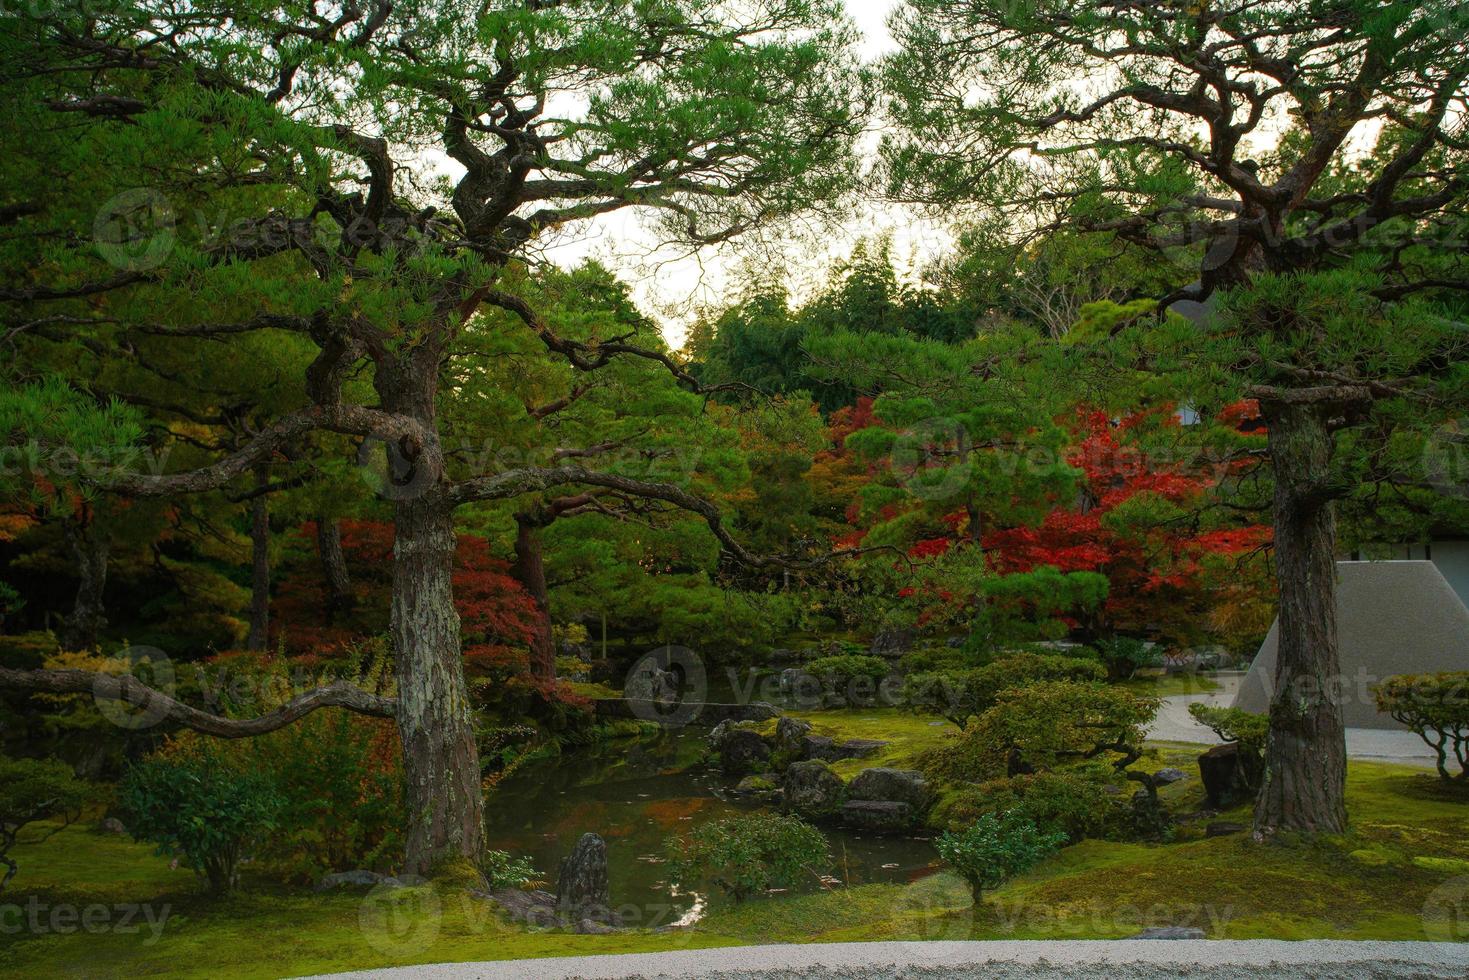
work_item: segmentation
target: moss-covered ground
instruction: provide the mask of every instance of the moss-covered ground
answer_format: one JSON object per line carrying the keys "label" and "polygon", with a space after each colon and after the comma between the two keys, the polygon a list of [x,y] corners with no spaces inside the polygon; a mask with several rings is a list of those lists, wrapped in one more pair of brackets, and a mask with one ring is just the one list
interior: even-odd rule
{"label": "moss-covered ground", "polygon": [[[1084,841],[973,905],[964,887],[944,873],[906,885],[874,885],[803,896],[778,896],[717,910],[694,929],[583,937],[507,924],[460,885],[440,884],[385,894],[357,892],[318,895],[247,875],[239,894],[223,900],[203,896],[194,877],[144,846],[76,824],[38,843],[34,828],[14,851],[22,871],[0,899],[0,977],[275,977],[410,963],[633,952],[749,943],[905,939],[1073,939],[1126,937],[1149,925],[1194,925],[1215,938],[1315,938],[1466,939],[1449,914],[1469,892],[1469,795],[1421,770],[1353,762],[1349,775],[1350,835],[1307,842],[1254,843],[1247,834],[1205,837],[1208,821],[1249,822],[1244,809],[1181,824],[1175,840],[1162,845]],[[898,765],[952,730],[897,711],[818,712],[808,716],[830,734],[890,740],[879,762]],[[1150,763],[1193,769],[1197,746],[1152,745]],[[1202,797],[1196,778],[1167,787],[1168,802],[1181,814],[1196,810]],[[138,913],[120,930],[126,907],[150,907],[157,929]]]}

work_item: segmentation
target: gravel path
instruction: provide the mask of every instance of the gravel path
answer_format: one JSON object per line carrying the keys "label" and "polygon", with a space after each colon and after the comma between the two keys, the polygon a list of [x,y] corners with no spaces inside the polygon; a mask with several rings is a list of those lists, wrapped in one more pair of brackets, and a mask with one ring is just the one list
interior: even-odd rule
{"label": "gravel path", "polygon": [[[1210,692],[1166,697],[1148,736],[1151,740],[1196,743],[1211,745],[1221,742],[1212,731],[1198,724],[1187,711],[1191,703],[1203,703],[1227,707],[1231,704],[1245,675],[1241,673],[1221,673],[1215,677],[1221,688]],[[1435,765],[1435,757],[1431,749],[1416,734],[1403,730],[1349,728],[1345,731],[1349,758],[1431,767]]]}
{"label": "gravel path", "polygon": [[1469,976],[1469,945],[1444,942],[1250,941],[1188,941],[948,942],[770,946],[680,951],[667,953],[422,966],[334,975],[338,978],[380,978],[384,980],[619,980],[692,977],[731,980],[941,980],[976,977],[1016,980],[1065,977],[1083,980],[1156,980],[1162,978],[1309,980],[1364,980],[1380,978],[1439,980]]}

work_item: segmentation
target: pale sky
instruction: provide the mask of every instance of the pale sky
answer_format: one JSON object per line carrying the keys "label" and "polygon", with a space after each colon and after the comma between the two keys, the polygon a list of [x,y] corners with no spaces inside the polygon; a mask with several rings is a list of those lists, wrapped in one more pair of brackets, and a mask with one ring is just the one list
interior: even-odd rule
{"label": "pale sky", "polygon": [[[544,257],[562,266],[574,265],[587,258],[595,258],[617,271],[631,286],[641,308],[663,324],[665,336],[674,347],[681,346],[689,317],[699,307],[727,303],[736,267],[741,263],[740,249],[705,250],[693,258],[650,252],[655,240],[640,227],[641,219],[636,213],[624,212],[600,218],[565,235],[543,251]],[[858,240],[888,233],[893,237],[895,260],[915,269],[941,251],[948,240],[942,229],[915,219],[899,208],[869,205],[843,231],[823,234],[824,246],[813,252],[808,245],[775,258],[785,267],[770,272],[781,274],[797,297],[810,290],[817,275],[832,263],[846,257]],[[892,43],[884,21],[897,0],[844,0],[851,15],[864,33],[863,55],[872,59],[890,48]]]}

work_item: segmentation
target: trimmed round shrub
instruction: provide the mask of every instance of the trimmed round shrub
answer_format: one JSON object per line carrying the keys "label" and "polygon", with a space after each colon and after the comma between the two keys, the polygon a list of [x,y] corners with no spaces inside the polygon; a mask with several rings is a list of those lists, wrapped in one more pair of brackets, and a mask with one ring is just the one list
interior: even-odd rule
{"label": "trimmed round shrub", "polygon": [[1004,657],[981,667],[962,670],[942,670],[909,675],[903,689],[903,699],[906,706],[915,711],[937,714],[949,720],[962,729],[967,727],[970,720],[993,706],[1002,692],[1021,689],[1044,681],[1099,682],[1107,677],[1104,668],[1097,661],[1064,656],[1019,653]]}
{"label": "trimmed round shrub", "polygon": [[829,843],[821,832],[796,816],[758,812],[712,822],[670,842],[670,878],[682,887],[694,887],[703,882],[712,882],[737,902],[774,888],[787,888],[818,877],[825,869]]}
{"label": "trimmed round shrub", "polygon": [[275,821],[284,804],[271,779],[261,774],[228,767],[208,752],[190,756],[154,756],[131,769],[119,787],[119,800],[128,828],[135,838],[155,843],[161,853],[179,856],[192,869],[206,879],[212,892],[225,895],[236,885],[239,860],[275,829]]}
{"label": "trimmed round shrub", "polygon": [[1119,798],[1108,793],[1106,774],[1093,770],[1047,772],[998,779],[953,790],[943,797],[932,813],[930,824],[953,832],[970,825],[983,815],[999,815],[1012,810],[1022,812],[1042,828],[1062,831],[1070,842],[1109,836],[1116,827],[1120,809]]}
{"label": "trimmed round shrub", "polygon": [[1013,810],[1000,815],[985,814],[963,831],[943,834],[934,844],[939,855],[969,886],[976,904],[982,901],[983,891],[995,888],[1017,875],[1023,873],[1058,850],[1065,842],[1065,833],[1058,831],[1041,829],[1023,812]]}
{"label": "trimmed round shrub", "polygon": [[978,782],[1031,772],[1049,771],[1099,758],[1114,757],[1121,762],[1140,753],[1146,728],[1156,714],[1159,699],[1100,684],[1063,681],[1047,681],[999,693],[996,703],[947,745],[922,755],[919,767],[938,782]]}

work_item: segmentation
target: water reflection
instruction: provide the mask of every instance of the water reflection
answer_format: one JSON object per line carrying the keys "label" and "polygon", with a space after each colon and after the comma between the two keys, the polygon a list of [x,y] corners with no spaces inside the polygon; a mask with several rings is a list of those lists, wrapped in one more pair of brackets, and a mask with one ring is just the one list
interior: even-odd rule
{"label": "water reflection", "polygon": [[[720,893],[703,896],[676,890],[666,879],[666,841],[711,820],[759,808],[761,804],[733,796],[730,782],[701,763],[704,731],[689,729],[595,749],[575,749],[558,761],[524,768],[500,784],[487,800],[489,846],[529,856],[553,887],[559,864],[583,833],[595,832],[607,839],[611,898],[614,907],[633,906],[642,912],[642,927],[690,923],[708,907],[727,901]],[[854,833],[835,828],[824,828],[832,846],[826,885],[910,881],[928,874],[935,855],[928,840]],[[824,883],[813,881],[805,890],[818,891]]]}

